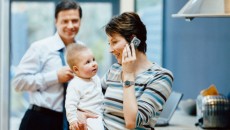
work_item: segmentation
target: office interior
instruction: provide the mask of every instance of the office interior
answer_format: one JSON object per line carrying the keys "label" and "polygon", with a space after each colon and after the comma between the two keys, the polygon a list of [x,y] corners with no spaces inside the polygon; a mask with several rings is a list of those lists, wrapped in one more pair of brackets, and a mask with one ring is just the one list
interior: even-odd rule
{"label": "office interior", "polygon": [[[175,18],[171,15],[176,13],[186,4],[187,0],[97,0],[78,0],[82,6],[83,12],[83,16],[81,29],[77,37],[92,48],[99,60],[99,76],[103,75],[111,64],[116,61],[107,50],[108,46],[106,36],[103,29],[103,25],[113,16],[126,11],[134,11],[138,13],[145,24],[148,32],[147,39],[148,50],[147,55],[150,60],[159,64],[173,72],[174,76],[173,90],[178,92],[183,93],[183,100],[191,99],[195,101],[202,90],[208,88],[211,84],[215,85],[219,93],[228,97],[230,96],[230,88],[229,84],[230,78],[230,50],[230,17],[202,17],[195,18],[191,21],[187,21],[183,18]],[[14,88],[11,85],[11,81],[14,75],[14,71],[23,55],[32,42],[51,35],[55,32],[54,21],[54,12],[55,4],[60,0],[0,0],[0,85],[0,130],[16,130],[24,113],[28,106],[28,94],[15,92]]]}

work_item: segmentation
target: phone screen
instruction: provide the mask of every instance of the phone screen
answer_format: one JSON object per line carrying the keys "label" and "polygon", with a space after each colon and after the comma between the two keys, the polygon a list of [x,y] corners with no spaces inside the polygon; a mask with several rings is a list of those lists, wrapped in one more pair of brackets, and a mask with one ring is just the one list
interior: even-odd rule
{"label": "phone screen", "polygon": [[133,43],[135,48],[137,48],[139,45],[141,41],[136,37],[132,37],[134,38],[131,40],[131,43]]}

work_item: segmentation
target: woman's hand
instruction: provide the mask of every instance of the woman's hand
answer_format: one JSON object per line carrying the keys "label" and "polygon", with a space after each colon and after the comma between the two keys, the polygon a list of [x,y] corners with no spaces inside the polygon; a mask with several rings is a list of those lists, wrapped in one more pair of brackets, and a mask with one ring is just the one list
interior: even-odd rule
{"label": "woman's hand", "polygon": [[[134,75],[135,64],[134,64],[136,60],[136,54],[135,50],[134,45],[132,42],[129,47],[129,43],[128,45],[127,43],[123,50],[122,59],[122,64],[123,76],[127,76],[128,78],[130,75],[130,73],[133,77]],[[125,77],[123,78],[127,79]]]}
{"label": "woman's hand", "polygon": [[75,122],[74,125],[70,125],[69,128],[71,130],[87,130],[87,121],[86,123],[87,118],[95,118],[99,117],[95,114],[90,112],[84,111],[79,111],[81,110],[77,111],[77,115],[78,119],[77,124]]}

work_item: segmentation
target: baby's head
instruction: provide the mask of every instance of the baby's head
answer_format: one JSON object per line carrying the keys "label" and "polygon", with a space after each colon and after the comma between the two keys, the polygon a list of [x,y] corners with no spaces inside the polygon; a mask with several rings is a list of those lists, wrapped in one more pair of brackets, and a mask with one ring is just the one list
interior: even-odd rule
{"label": "baby's head", "polygon": [[89,79],[95,75],[96,75],[98,68],[98,66],[94,56],[91,50],[84,45],[80,44],[72,43],[67,46],[66,52],[66,56],[67,62],[69,66],[76,75],[81,78],[88,79]]}

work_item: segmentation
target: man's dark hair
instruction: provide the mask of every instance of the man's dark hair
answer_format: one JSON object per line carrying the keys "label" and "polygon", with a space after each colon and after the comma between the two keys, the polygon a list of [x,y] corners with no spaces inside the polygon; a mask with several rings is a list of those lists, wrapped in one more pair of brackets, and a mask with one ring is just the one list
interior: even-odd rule
{"label": "man's dark hair", "polygon": [[55,18],[57,18],[59,12],[64,10],[77,9],[79,12],[80,18],[82,18],[82,11],[81,7],[78,2],[77,2],[73,0],[62,0],[56,5],[55,12]]}

